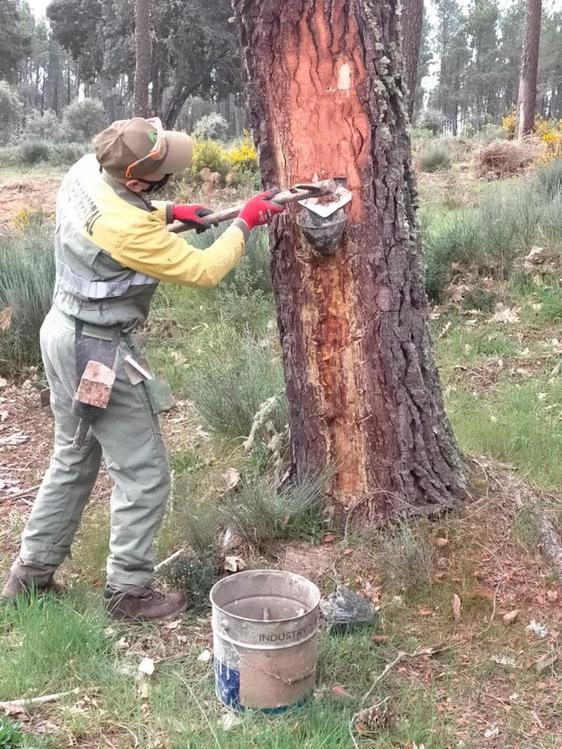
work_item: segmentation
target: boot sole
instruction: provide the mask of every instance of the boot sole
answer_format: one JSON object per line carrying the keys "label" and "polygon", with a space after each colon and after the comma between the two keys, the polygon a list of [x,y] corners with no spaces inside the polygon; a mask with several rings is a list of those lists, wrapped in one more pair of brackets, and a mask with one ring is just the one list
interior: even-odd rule
{"label": "boot sole", "polygon": [[107,609],[107,613],[109,617],[116,620],[132,622],[153,621],[158,622],[171,620],[184,613],[188,608],[188,603],[186,603],[174,610],[164,615],[158,616],[139,615],[135,616],[122,612],[114,611]]}

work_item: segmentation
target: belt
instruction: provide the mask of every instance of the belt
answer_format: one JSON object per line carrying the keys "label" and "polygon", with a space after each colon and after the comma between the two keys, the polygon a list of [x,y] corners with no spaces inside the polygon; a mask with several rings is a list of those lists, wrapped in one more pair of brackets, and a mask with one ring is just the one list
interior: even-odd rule
{"label": "belt", "polygon": [[[127,336],[132,330],[126,330],[119,326],[99,326],[83,322],[82,327],[82,331],[83,335],[103,340],[112,341],[118,331],[120,336]],[[57,307],[53,305],[52,312],[56,319],[65,327],[75,332],[77,318],[67,314]]]}

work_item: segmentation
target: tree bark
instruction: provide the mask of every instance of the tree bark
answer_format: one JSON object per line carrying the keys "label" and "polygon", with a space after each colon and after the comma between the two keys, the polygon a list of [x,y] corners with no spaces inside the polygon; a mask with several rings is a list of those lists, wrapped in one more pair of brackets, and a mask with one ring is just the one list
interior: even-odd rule
{"label": "tree bark", "polygon": [[537,91],[537,80],[539,53],[541,24],[542,0],[527,0],[527,9],[524,44],[522,57],[518,98],[518,109],[517,135],[520,139],[530,134],[534,127],[534,122]]}
{"label": "tree bark", "polygon": [[445,413],[427,325],[427,311],[416,204],[399,45],[399,21],[395,2],[372,0],[234,0],[248,75],[249,108],[264,182],[284,186],[309,179],[345,175],[353,195],[343,239],[334,256],[319,255],[306,243],[295,222],[298,207],[290,207],[272,226],[272,272],[290,413],[292,473],[298,478],[331,468],[330,505],[336,517],[375,522],[400,511],[429,515],[455,506],[464,494],[463,465]]}
{"label": "tree bark", "polygon": [[403,0],[402,11],[402,44],[406,82],[408,93],[408,112],[411,120],[413,114],[417,82],[417,75],[421,41],[423,20],[423,0]]}
{"label": "tree bark", "polygon": [[150,23],[150,0],[135,0],[135,52],[136,60],[134,86],[134,116],[149,117],[149,86],[150,80],[152,51],[151,46]]}

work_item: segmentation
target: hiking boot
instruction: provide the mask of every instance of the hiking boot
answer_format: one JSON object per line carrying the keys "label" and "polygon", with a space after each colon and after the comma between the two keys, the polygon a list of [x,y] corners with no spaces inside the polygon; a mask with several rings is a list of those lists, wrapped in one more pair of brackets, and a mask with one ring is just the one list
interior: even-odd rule
{"label": "hiking boot", "polygon": [[105,603],[108,614],[113,618],[129,620],[156,620],[176,617],[185,611],[187,607],[187,599],[184,594],[177,592],[162,593],[149,587],[139,588],[128,591],[122,591],[106,588],[104,595]]}
{"label": "hiking boot", "polygon": [[47,565],[36,563],[23,563],[18,559],[13,563],[8,577],[4,587],[0,595],[1,599],[14,602],[21,596],[29,596],[32,592],[41,593],[59,593],[63,590],[62,586],[56,583],[54,579],[54,574],[56,570],[56,565]]}

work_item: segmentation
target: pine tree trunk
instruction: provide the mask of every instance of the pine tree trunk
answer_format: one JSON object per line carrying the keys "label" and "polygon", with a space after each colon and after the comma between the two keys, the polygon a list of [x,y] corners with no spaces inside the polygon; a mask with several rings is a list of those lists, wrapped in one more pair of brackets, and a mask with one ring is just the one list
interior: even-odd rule
{"label": "pine tree trunk", "polygon": [[417,74],[422,32],[423,18],[423,0],[403,0],[402,15],[402,45],[407,88],[408,90],[408,111],[411,120],[413,114],[417,82]]}
{"label": "pine tree trunk", "polygon": [[319,256],[302,237],[295,221],[298,207],[289,208],[272,227],[272,271],[290,412],[292,471],[297,478],[331,467],[335,472],[330,491],[333,513],[341,518],[353,511],[353,520],[376,522],[398,510],[430,514],[455,506],[463,494],[463,466],[443,408],[442,396],[427,326],[427,303],[425,293],[402,73],[402,61],[398,58],[399,21],[394,2],[371,0],[234,0],[249,81],[249,108],[265,184],[284,186],[313,178],[346,175],[353,194],[345,235],[335,255]]}
{"label": "pine tree trunk", "polygon": [[135,50],[136,60],[134,86],[134,112],[135,116],[147,117],[149,113],[149,88],[152,52],[151,47],[150,22],[150,0],[135,0]]}
{"label": "pine tree trunk", "polygon": [[527,8],[525,34],[520,76],[518,99],[518,112],[517,135],[520,139],[530,134],[533,130],[537,92],[537,78],[539,54],[541,23],[542,0],[527,0]]}

